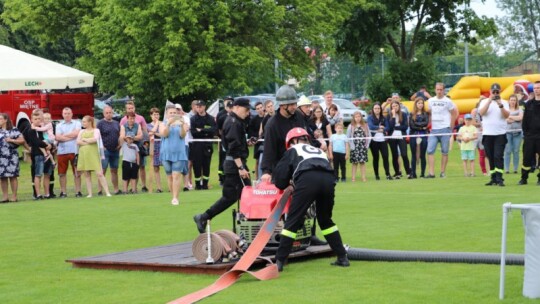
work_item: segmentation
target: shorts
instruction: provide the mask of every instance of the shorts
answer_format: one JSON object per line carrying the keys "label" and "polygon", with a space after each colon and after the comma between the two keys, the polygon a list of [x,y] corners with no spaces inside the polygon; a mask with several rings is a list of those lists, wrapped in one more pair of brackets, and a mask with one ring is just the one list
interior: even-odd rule
{"label": "shorts", "polygon": [[475,150],[461,150],[461,159],[464,160],[475,160]]}
{"label": "shorts", "polygon": [[143,168],[146,166],[146,158],[147,160],[148,156],[143,156],[139,154],[140,161],[140,165],[139,166]]}
{"label": "shorts", "polygon": [[173,171],[174,172],[178,172],[184,175],[188,174],[188,161],[183,160],[177,161],[171,161],[163,160],[162,162],[166,175],[171,175]]}
{"label": "shorts", "polygon": [[[431,134],[428,138],[427,154],[431,155],[435,153],[437,146],[437,145],[440,141],[441,144],[441,152],[443,155],[447,155],[449,151],[449,146],[451,135],[448,134],[452,133],[450,128],[445,128],[443,129],[431,130]],[[447,134],[445,135],[437,135],[439,134]]]}
{"label": "shorts", "polygon": [[104,151],[104,159],[101,160],[103,170],[104,169],[105,170],[110,166],[111,169],[118,169],[119,165],[119,161],[120,155],[119,151],[110,151],[106,149]]}
{"label": "shorts", "polygon": [[50,160],[49,160],[45,162],[45,156],[41,155],[37,155],[33,157],[34,171],[34,176],[36,177],[40,177],[44,175],[51,175],[53,171],[54,167],[51,162]]}
{"label": "shorts", "polygon": [[77,154],[72,153],[68,154],[57,155],[58,173],[60,175],[66,175],[69,163],[70,165],[71,163],[72,170],[75,176],[76,174],[77,158]]}
{"label": "shorts", "polygon": [[128,181],[132,179],[137,179],[138,177],[139,166],[135,163],[130,162],[126,161],[123,161],[122,166],[122,180],[124,181]]}

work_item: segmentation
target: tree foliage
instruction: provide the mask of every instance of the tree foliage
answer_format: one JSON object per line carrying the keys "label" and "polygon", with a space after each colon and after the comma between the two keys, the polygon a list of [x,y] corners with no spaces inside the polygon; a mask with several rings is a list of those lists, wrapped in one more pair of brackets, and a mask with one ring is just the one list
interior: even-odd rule
{"label": "tree foliage", "polygon": [[[496,33],[496,27],[493,19],[477,16],[471,9],[463,6],[470,0],[460,0],[456,1],[448,0],[439,1],[417,0],[384,0],[376,2],[362,0],[354,9],[350,18],[345,21],[337,38],[337,47],[339,51],[349,53],[358,61],[370,62],[379,51],[379,48],[390,48],[398,59],[410,63],[415,57],[417,47],[422,46],[431,54],[435,54],[456,43],[460,38],[466,41],[475,43],[477,38],[487,37]],[[477,35],[470,35],[474,30]]]}
{"label": "tree foliage", "polygon": [[501,19],[500,25],[502,34],[500,38],[504,39],[504,48],[513,51],[534,50],[538,59],[540,56],[540,0],[497,0],[498,6],[503,10],[509,14]]}
{"label": "tree foliage", "polygon": [[187,0],[91,0],[69,1],[45,0],[6,0],[6,9],[2,17],[13,31],[25,31],[36,37],[40,43],[55,45],[65,43],[65,48],[74,50],[80,67],[94,74],[101,90],[115,92],[119,95],[136,95],[139,100],[149,100],[153,102],[167,98],[179,100],[189,100],[193,98],[214,98],[225,92],[248,92],[255,87],[264,87],[277,80],[274,71],[274,60],[279,59],[280,73],[285,77],[302,77],[314,68],[304,49],[307,46],[316,46],[323,51],[334,48],[333,36],[340,23],[349,15],[352,0],[323,0],[319,1],[295,0],[219,0],[215,1]]}

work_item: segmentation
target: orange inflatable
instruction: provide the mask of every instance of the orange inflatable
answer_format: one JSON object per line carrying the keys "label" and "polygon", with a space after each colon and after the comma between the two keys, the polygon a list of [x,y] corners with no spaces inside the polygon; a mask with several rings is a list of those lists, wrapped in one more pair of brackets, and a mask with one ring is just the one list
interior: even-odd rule
{"label": "orange inflatable", "polygon": [[[527,82],[533,83],[536,81],[540,81],[540,74],[531,74],[512,77],[491,77],[469,76],[462,77],[454,87],[447,94],[458,107],[460,114],[464,114],[469,113],[475,107],[481,96],[489,96],[489,93],[491,84],[496,83],[500,84],[502,89],[501,97],[506,100],[514,93],[514,86],[516,83]],[[413,101],[402,102],[411,112],[413,108]]]}

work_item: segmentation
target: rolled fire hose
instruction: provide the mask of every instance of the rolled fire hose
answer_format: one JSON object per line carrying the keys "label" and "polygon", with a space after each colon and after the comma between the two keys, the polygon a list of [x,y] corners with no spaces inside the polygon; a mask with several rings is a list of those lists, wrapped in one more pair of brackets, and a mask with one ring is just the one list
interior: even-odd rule
{"label": "rolled fire hose", "polygon": [[[434,262],[457,263],[488,264],[500,264],[501,257],[501,253],[486,253],[464,252],[439,252],[417,251],[382,250],[358,248],[348,248],[348,256],[350,260],[404,262]],[[524,256],[520,254],[506,254],[506,265],[524,265]]]}
{"label": "rolled fire hose", "polygon": [[239,237],[231,231],[225,230],[220,230],[210,234],[210,238],[211,246],[208,246],[208,233],[203,233],[198,236],[194,241],[192,245],[192,251],[193,255],[198,261],[203,263],[207,261],[208,255],[208,247],[210,247],[210,254],[211,258],[215,261],[219,261],[223,257],[228,257],[228,255],[238,250],[238,243]]}

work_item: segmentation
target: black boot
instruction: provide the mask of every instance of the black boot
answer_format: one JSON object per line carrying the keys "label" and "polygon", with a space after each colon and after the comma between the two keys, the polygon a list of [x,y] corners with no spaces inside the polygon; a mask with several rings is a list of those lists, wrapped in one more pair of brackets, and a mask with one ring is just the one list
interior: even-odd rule
{"label": "black boot", "polygon": [[346,255],[347,253],[342,241],[339,231],[335,231],[327,235],[325,235],[325,237],[328,242],[328,243],[334,252],[339,257],[347,256]]}
{"label": "black boot", "polygon": [[526,185],[527,183],[529,172],[530,171],[522,168],[521,171],[521,178],[519,182],[518,181],[518,185]]}
{"label": "black boot", "polygon": [[334,266],[349,267],[350,265],[350,261],[349,263],[348,256],[346,255],[342,256],[338,256],[337,260],[331,263],[332,266]]}
{"label": "black boot", "polygon": [[289,254],[293,245],[294,239],[287,236],[281,235],[280,234],[281,239],[280,240],[279,246],[275,256],[277,267],[278,265],[278,271],[282,271],[283,270],[283,266],[285,263],[285,261]]}
{"label": "black boot", "polygon": [[496,173],[492,173],[491,175],[491,179],[490,182],[489,182],[484,185],[489,186],[497,185],[498,183],[496,179]]}
{"label": "black boot", "polygon": [[208,186],[209,181],[208,179],[204,179],[203,177],[202,184],[202,188],[203,190],[207,190],[209,189]]}
{"label": "black boot", "polygon": [[199,233],[204,233],[206,228],[208,217],[209,216],[205,213],[201,213],[203,214],[198,214],[193,217],[194,220],[198,229]]}
{"label": "black boot", "polygon": [[505,186],[503,177],[503,173],[499,172],[497,172],[495,173],[497,185],[501,187],[504,187]]}

